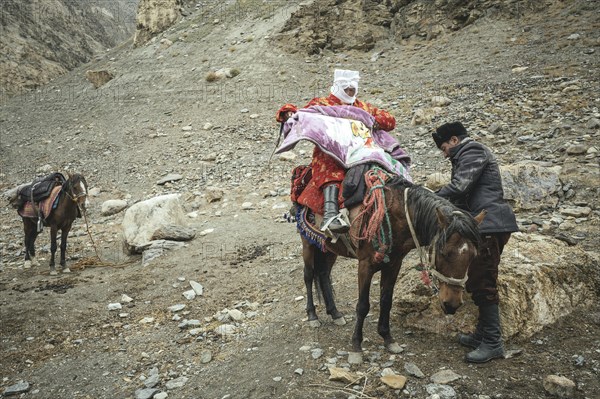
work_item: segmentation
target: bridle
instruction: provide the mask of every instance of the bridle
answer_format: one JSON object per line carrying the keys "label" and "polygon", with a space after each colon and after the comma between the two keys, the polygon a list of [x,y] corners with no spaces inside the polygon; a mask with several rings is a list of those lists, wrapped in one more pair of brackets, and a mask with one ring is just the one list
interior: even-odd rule
{"label": "bridle", "polygon": [[[436,270],[435,265],[437,254],[436,250],[437,242],[439,238],[439,234],[435,235],[432,240],[430,246],[432,250],[427,257],[427,261],[425,261],[424,249],[420,245],[413,226],[407,205],[408,193],[409,188],[405,188],[404,193],[404,205],[406,218],[413,241],[419,253],[421,264],[424,269],[423,271],[434,277],[435,280],[439,281],[452,286],[456,286],[462,289],[465,289],[465,285],[468,278],[468,267],[463,278],[459,279],[445,276]],[[440,290],[435,282],[432,287],[436,293]]]}
{"label": "bridle", "polygon": [[[69,180],[63,184],[63,190],[66,196],[79,206],[78,200],[81,198],[85,198],[88,195],[86,191],[82,191],[84,192],[75,195],[71,192],[70,194],[69,189],[70,188],[72,192],[73,185]],[[66,185],[67,187],[64,186]]]}

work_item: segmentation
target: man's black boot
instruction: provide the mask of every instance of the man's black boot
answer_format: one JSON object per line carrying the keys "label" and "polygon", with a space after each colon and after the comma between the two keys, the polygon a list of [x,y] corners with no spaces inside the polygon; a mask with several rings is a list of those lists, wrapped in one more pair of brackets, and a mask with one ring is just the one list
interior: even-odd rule
{"label": "man's black boot", "polygon": [[481,343],[483,337],[482,332],[482,324],[481,309],[478,316],[478,322],[475,331],[472,333],[466,334],[458,333],[458,340],[461,345],[475,349],[478,348]]}
{"label": "man's black boot", "polygon": [[333,185],[329,185],[323,188],[324,200],[324,210],[323,221],[320,228],[323,232],[326,227],[333,233],[342,234],[349,231],[349,226],[341,223],[337,216],[339,212],[338,203],[339,188],[334,183]]}
{"label": "man's black boot", "polygon": [[497,304],[484,305],[479,307],[480,314],[482,338],[481,343],[474,351],[467,353],[466,358],[466,362],[477,363],[484,363],[494,359],[504,357],[504,348],[501,333],[499,312],[499,308]]}

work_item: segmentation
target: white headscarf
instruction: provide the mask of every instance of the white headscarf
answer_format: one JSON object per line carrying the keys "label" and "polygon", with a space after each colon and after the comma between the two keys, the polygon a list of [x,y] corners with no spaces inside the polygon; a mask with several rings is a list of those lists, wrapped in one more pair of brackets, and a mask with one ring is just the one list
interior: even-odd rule
{"label": "white headscarf", "polygon": [[[357,71],[335,69],[334,74],[334,81],[333,85],[330,89],[332,94],[346,104],[352,104],[355,102],[358,91],[358,82],[360,79],[359,72]],[[355,90],[355,95],[352,97],[346,94],[344,90],[349,87],[353,87]]]}

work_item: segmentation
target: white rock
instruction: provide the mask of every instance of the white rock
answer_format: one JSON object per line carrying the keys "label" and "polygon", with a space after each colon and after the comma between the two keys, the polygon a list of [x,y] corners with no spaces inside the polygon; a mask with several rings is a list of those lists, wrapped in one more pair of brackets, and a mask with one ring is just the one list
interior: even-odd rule
{"label": "white rock", "polygon": [[289,151],[279,154],[278,158],[283,161],[293,161],[297,158],[296,154],[291,151]]}
{"label": "white rock", "polygon": [[214,126],[209,122],[208,122],[204,124],[202,128],[204,130],[212,130]]}
{"label": "white rock", "polygon": [[121,298],[121,302],[128,303],[132,302],[133,300],[134,299],[125,294],[122,294]]}
{"label": "white rock", "polygon": [[160,179],[156,184],[159,185],[163,185],[169,182],[173,182],[178,181],[183,179],[183,175],[174,173],[170,173]]}
{"label": "white rock", "polygon": [[189,300],[193,300],[196,296],[196,292],[192,289],[193,290],[188,290],[182,293],[182,294],[185,298]]}
{"label": "white rock", "polygon": [[324,353],[322,349],[318,348],[311,350],[311,355],[313,359],[317,359],[321,357],[323,354]]}
{"label": "white rock", "polygon": [[201,296],[203,295],[203,286],[199,283],[195,281],[191,280],[189,281],[190,285],[196,294],[196,295]]}
{"label": "white rock", "polygon": [[205,349],[204,351],[203,349],[200,355],[200,359],[201,363],[205,364],[210,362],[212,359],[212,354],[210,350]]}
{"label": "white rock", "polygon": [[162,227],[175,224],[184,225],[187,223],[184,211],[179,199],[180,194],[169,194],[160,196],[144,201],[135,204],[128,208],[124,216],[122,224],[125,243],[130,253],[138,253],[144,250],[150,241],[155,231]]}
{"label": "white rock", "polygon": [[459,375],[451,370],[442,370],[438,372],[437,372],[430,377],[432,381],[433,382],[437,384],[447,384],[453,381],[457,380],[461,378],[460,375]]}
{"label": "white rock", "polygon": [[222,336],[234,334],[236,332],[236,328],[234,325],[228,324],[224,324],[219,326],[214,329],[215,333],[216,333]]}
{"label": "white rock", "polygon": [[121,303],[109,303],[107,307],[109,311],[118,310],[122,309],[122,307]]}
{"label": "white rock", "polygon": [[168,398],[168,394],[165,392],[159,392],[153,396],[153,399],[166,399]]}
{"label": "white rock", "polygon": [[235,321],[240,321],[244,319],[245,317],[243,313],[237,309],[231,309],[233,310],[228,310],[228,314],[231,319]]}
{"label": "white rock", "polygon": [[446,97],[442,96],[435,96],[431,98],[431,102],[432,106],[437,107],[441,107],[446,106],[452,103],[452,102],[453,101]]}
{"label": "white rock", "polygon": [[252,202],[244,202],[243,204],[242,202],[241,208],[244,210],[249,210],[253,209],[254,206]]}
{"label": "white rock", "polygon": [[209,228],[204,230],[199,233],[200,236],[205,236],[213,232],[214,232],[214,228]]}
{"label": "white rock", "polygon": [[511,72],[514,73],[521,73],[527,70],[530,67],[514,67],[516,68],[512,68]]}
{"label": "white rock", "polygon": [[169,307],[168,308],[169,311],[174,313],[184,309],[187,306],[184,304],[177,304]]}
{"label": "white rock", "polygon": [[155,318],[153,317],[145,317],[138,322],[141,324],[149,324],[154,322],[155,320]]}
{"label": "white rock", "polygon": [[121,200],[107,200],[102,204],[101,209],[101,215],[103,216],[107,216],[115,214],[120,212],[126,208],[127,208],[127,201]]}
{"label": "white rock", "polygon": [[188,380],[188,378],[183,376],[169,381],[165,384],[166,389],[169,390],[184,387]]}
{"label": "white rock", "polygon": [[544,378],[543,385],[544,389],[550,394],[557,397],[562,398],[570,398],[574,397],[575,390],[576,386],[574,382],[567,378],[563,376],[554,375],[550,375]]}
{"label": "white rock", "polygon": [[190,131],[192,130],[192,126],[190,125],[182,127],[182,129],[180,130],[185,131]]}

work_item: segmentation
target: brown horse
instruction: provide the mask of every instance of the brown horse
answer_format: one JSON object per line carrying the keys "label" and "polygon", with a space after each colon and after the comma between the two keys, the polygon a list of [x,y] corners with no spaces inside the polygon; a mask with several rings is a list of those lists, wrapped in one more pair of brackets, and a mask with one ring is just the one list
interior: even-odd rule
{"label": "brown horse", "polygon": [[[485,215],[481,214],[474,218],[462,212],[448,201],[423,188],[400,178],[394,178],[384,186],[385,206],[389,219],[389,229],[392,239],[389,246],[387,261],[381,261],[372,242],[360,240],[352,253],[338,240],[334,245],[329,238],[325,243],[325,252],[317,247],[318,242],[302,232],[304,268],[304,276],[307,292],[307,317],[312,326],[319,325],[314,303],[312,288],[314,282],[326,305],[326,311],[338,325],[345,324],[344,317],[336,308],[330,276],[333,265],[338,255],[359,259],[358,278],[359,297],[356,309],[356,322],[352,339],[352,352],[349,361],[353,363],[362,363],[363,322],[370,309],[369,297],[372,278],[376,272],[381,272],[380,291],[380,311],[378,323],[378,333],[383,337],[385,346],[392,353],[399,353],[402,349],[394,340],[390,331],[389,321],[394,289],[403,259],[413,249],[420,245],[429,246],[429,255],[433,275],[439,284],[439,301],[445,313],[452,314],[463,304],[462,295],[469,265],[476,254],[480,238],[477,227]],[[351,233],[355,234],[361,227],[355,221],[361,210],[356,207],[350,211],[350,218],[353,223]],[[317,215],[314,221],[318,227],[321,218]],[[409,226],[410,220],[412,225],[413,235]]]}
{"label": "brown horse", "polygon": [[[79,174],[69,174],[67,179],[63,184],[58,199],[58,203],[56,207],[44,221],[43,219],[43,224],[50,227],[51,249],[50,270],[52,275],[57,274],[55,268],[55,255],[57,248],[57,242],[56,242],[58,230],[61,230],[61,246],[60,264],[63,269],[63,273],[69,273],[70,269],[66,265],[65,254],[66,256],[67,237],[73,222],[77,217],[81,217],[81,209],[85,210],[85,208],[88,204],[87,197],[87,183],[84,177]],[[35,241],[38,235],[37,222],[38,218],[22,217],[24,225],[25,241],[25,268],[37,265],[35,257]]]}

